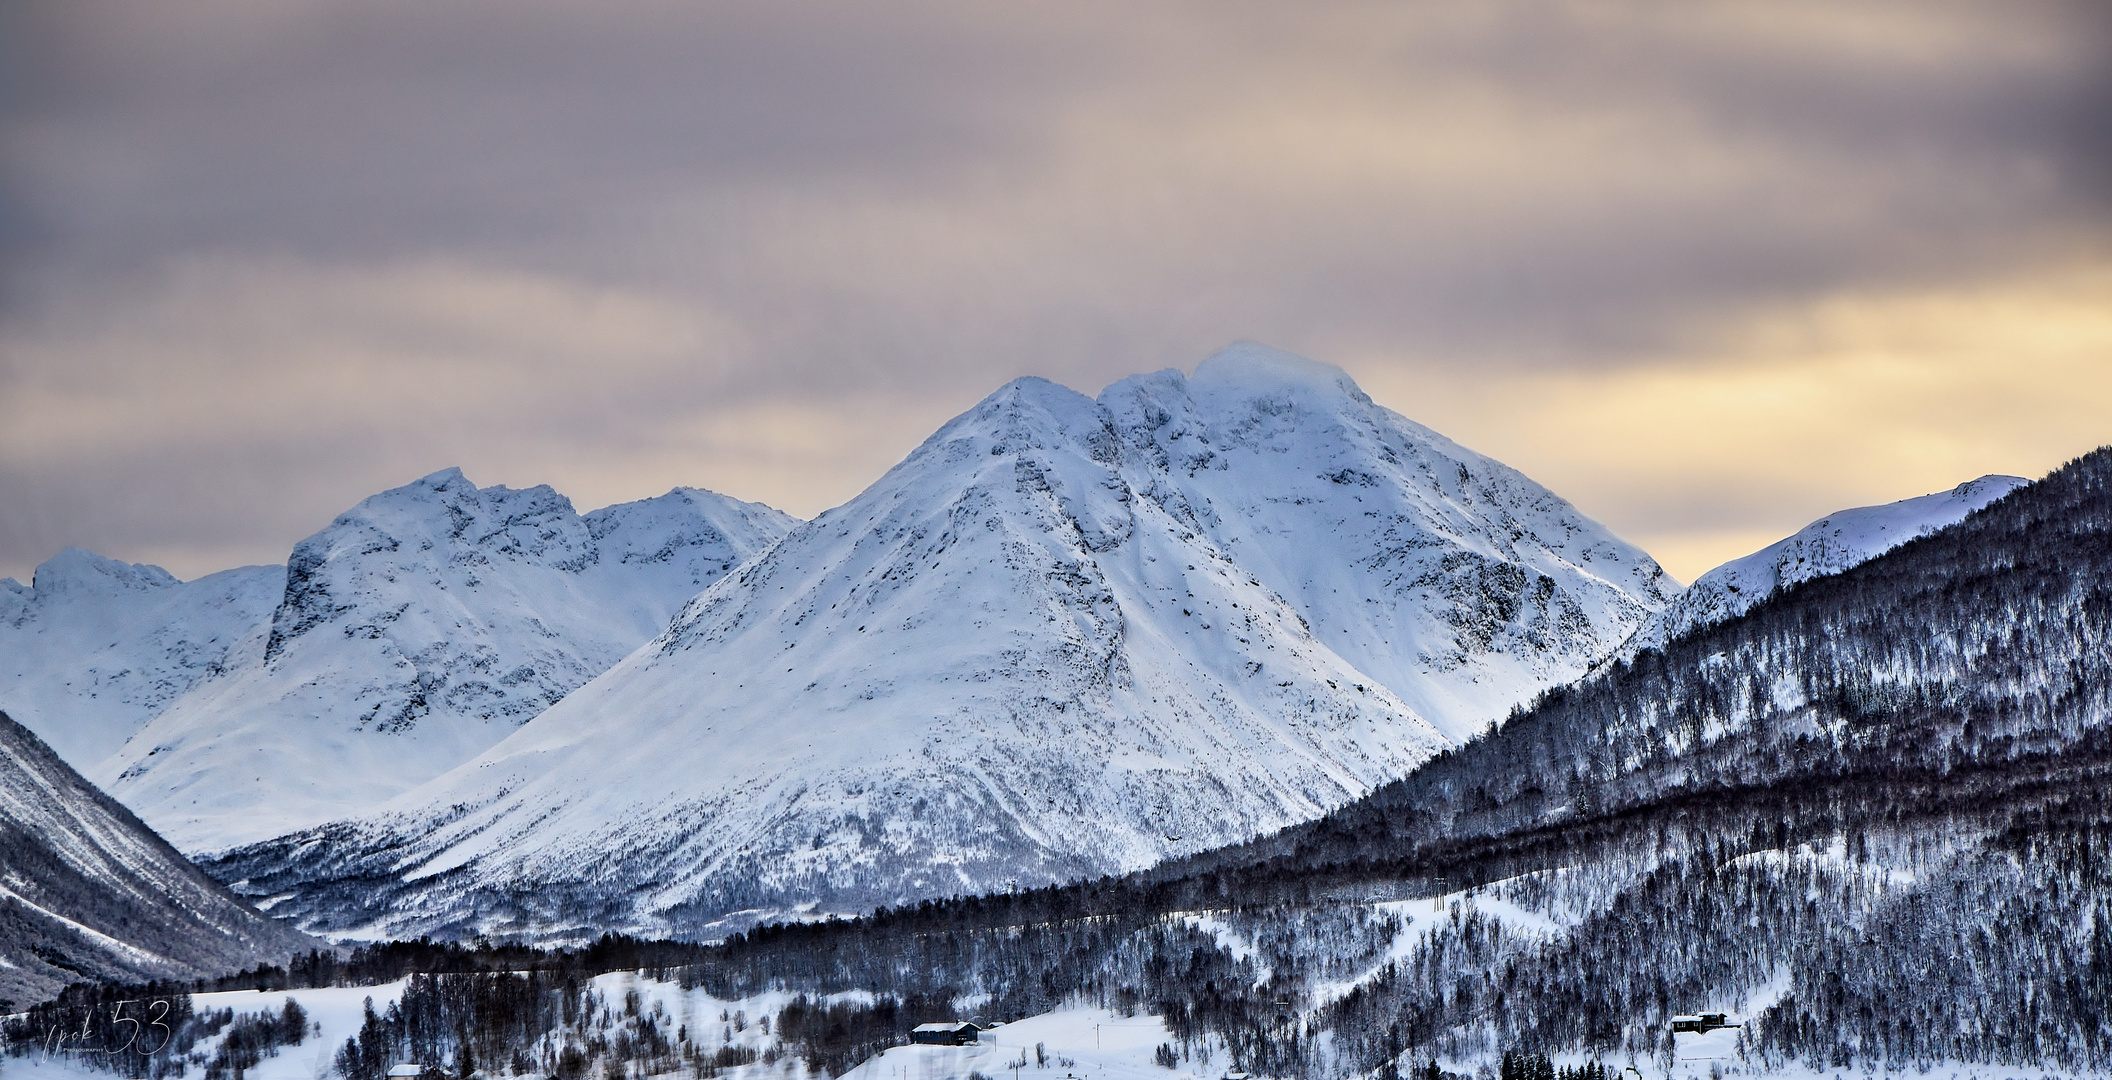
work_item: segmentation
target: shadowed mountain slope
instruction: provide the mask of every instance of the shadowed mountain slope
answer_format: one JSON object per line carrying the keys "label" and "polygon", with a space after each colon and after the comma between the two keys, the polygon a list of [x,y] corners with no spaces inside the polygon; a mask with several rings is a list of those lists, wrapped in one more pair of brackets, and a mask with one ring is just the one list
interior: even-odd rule
{"label": "shadowed mountain slope", "polygon": [[287,925],[269,920],[203,873],[119,804],[92,786],[30,731],[0,713],[0,997],[22,1007],[47,998],[70,981],[208,977],[264,962],[283,963],[288,955],[319,944]]}

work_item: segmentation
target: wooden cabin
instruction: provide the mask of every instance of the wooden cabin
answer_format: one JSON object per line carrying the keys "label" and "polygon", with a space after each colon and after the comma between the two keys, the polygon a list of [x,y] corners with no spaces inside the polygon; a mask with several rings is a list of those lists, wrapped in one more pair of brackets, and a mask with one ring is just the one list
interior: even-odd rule
{"label": "wooden cabin", "polygon": [[980,1030],[972,1023],[961,1021],[920,1024],[911,1030],[910,1039],[913,1044],[940,1045],[976,1045]]}
{"label": "wooden cabin", "polygon": [[1675,1016],[1671,1018],[1671,1030],[1675,1033],[1691,1032],[1696,1033],[1704,1033],[1719,1028],[1737,1026],[1729,1022],[1726,1014],[1718,1012]]}

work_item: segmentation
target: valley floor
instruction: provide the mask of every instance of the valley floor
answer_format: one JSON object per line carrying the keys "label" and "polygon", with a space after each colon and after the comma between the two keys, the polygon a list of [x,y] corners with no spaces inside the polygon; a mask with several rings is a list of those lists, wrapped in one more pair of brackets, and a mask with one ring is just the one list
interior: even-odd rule
{"label": "valley floor", "polygon": [[[1154,1059],[1161,1049],[1178,1043],[1158,1017],[1081,1006],[1056,1010],[989,1028],[974,1046],[897,1045],[867,1059],[834,1080],[1217,1080],[1231,1068],[1221,1050],[1196,1049],[1169,1069]],[[719,1080],[815,1080],[816,1075],[771,1032],[765,1018],[775,1018],[795,996],[779,991],[731,1001],[627,971],[593,978],[592,989],[623,1010],[636,1009],[705,1041],[755,1050],[757,1061],[718,1070]],[[241,1080],[331,1080],[333,1056],[360,1027],[366,1002],[383,1012],[403,993],[404,980],[382,985],[265,992],[240,991],[194,995],[197,1011],[232,1009],[238,1015],[281,1009],[288,997],[296,1001],[321,1031],[244,1072]],[[1733,1077],[1827,1080],[2072,1080],[2084,1074],[1939,1062],[1922,1071],[1819,1069],[1796,1065],[1769,1071],[1738,1060],[1733,1028],[1700,1035],[1679,1034],[1673,1069],[1652,1062],[1639,1069],[1644,1080],[1721,1080]],[[111,1076],[67,1054],[5,1059],[3,1074],[9,1080],[111,1080]],[[1444,1071],[1480,1080],[1495,1077],[1494,1061],[1440,1061]],[[1556,1065],[1584,1065],[1582,1056],[1563,1055]],[[195,1049],[209,1059],[216,1045],[209,1039]],[[854,993],[825,1001],[856,1001],[867,996]],[[686,1068],[665,1075],[688,1077]]]}

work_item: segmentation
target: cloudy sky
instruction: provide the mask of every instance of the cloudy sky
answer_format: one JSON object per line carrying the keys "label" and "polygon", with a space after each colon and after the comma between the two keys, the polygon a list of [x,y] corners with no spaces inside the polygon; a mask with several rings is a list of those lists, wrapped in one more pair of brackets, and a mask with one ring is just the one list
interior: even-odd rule
{"label": "cloudy sky", "polygon": [[66,544],[193,574],[271,561],[359,498],[451,464],[481,483],[554,484],[584,509],[695,484],[809,515],[851,497],[943,421],[1013,376],[1039,374],[1090,393],[1124,374],[1194,363],[1233,339],[1254,338],[1343,366],[1380,402],[1522,469],[1649,550],[1683,580],[1838,508],[1922,494],[1989,471],[2037,475],[2112,438],[2112,11],[2097,0],[1419,3],[545,3],[53,0],[0,11],[0,574],[20,576]]}

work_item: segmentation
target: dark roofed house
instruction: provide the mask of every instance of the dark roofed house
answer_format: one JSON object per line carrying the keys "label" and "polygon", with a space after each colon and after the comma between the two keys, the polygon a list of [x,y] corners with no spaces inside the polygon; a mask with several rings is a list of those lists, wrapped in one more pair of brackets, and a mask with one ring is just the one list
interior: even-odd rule
{"label": "dark roofed house", "polygon": [[978,1041],[979,1029],[972,1023],[962,1021],[921,1024],[912,1029],[910,1035],[912,1044],[947,1045],[974,1045]]}

